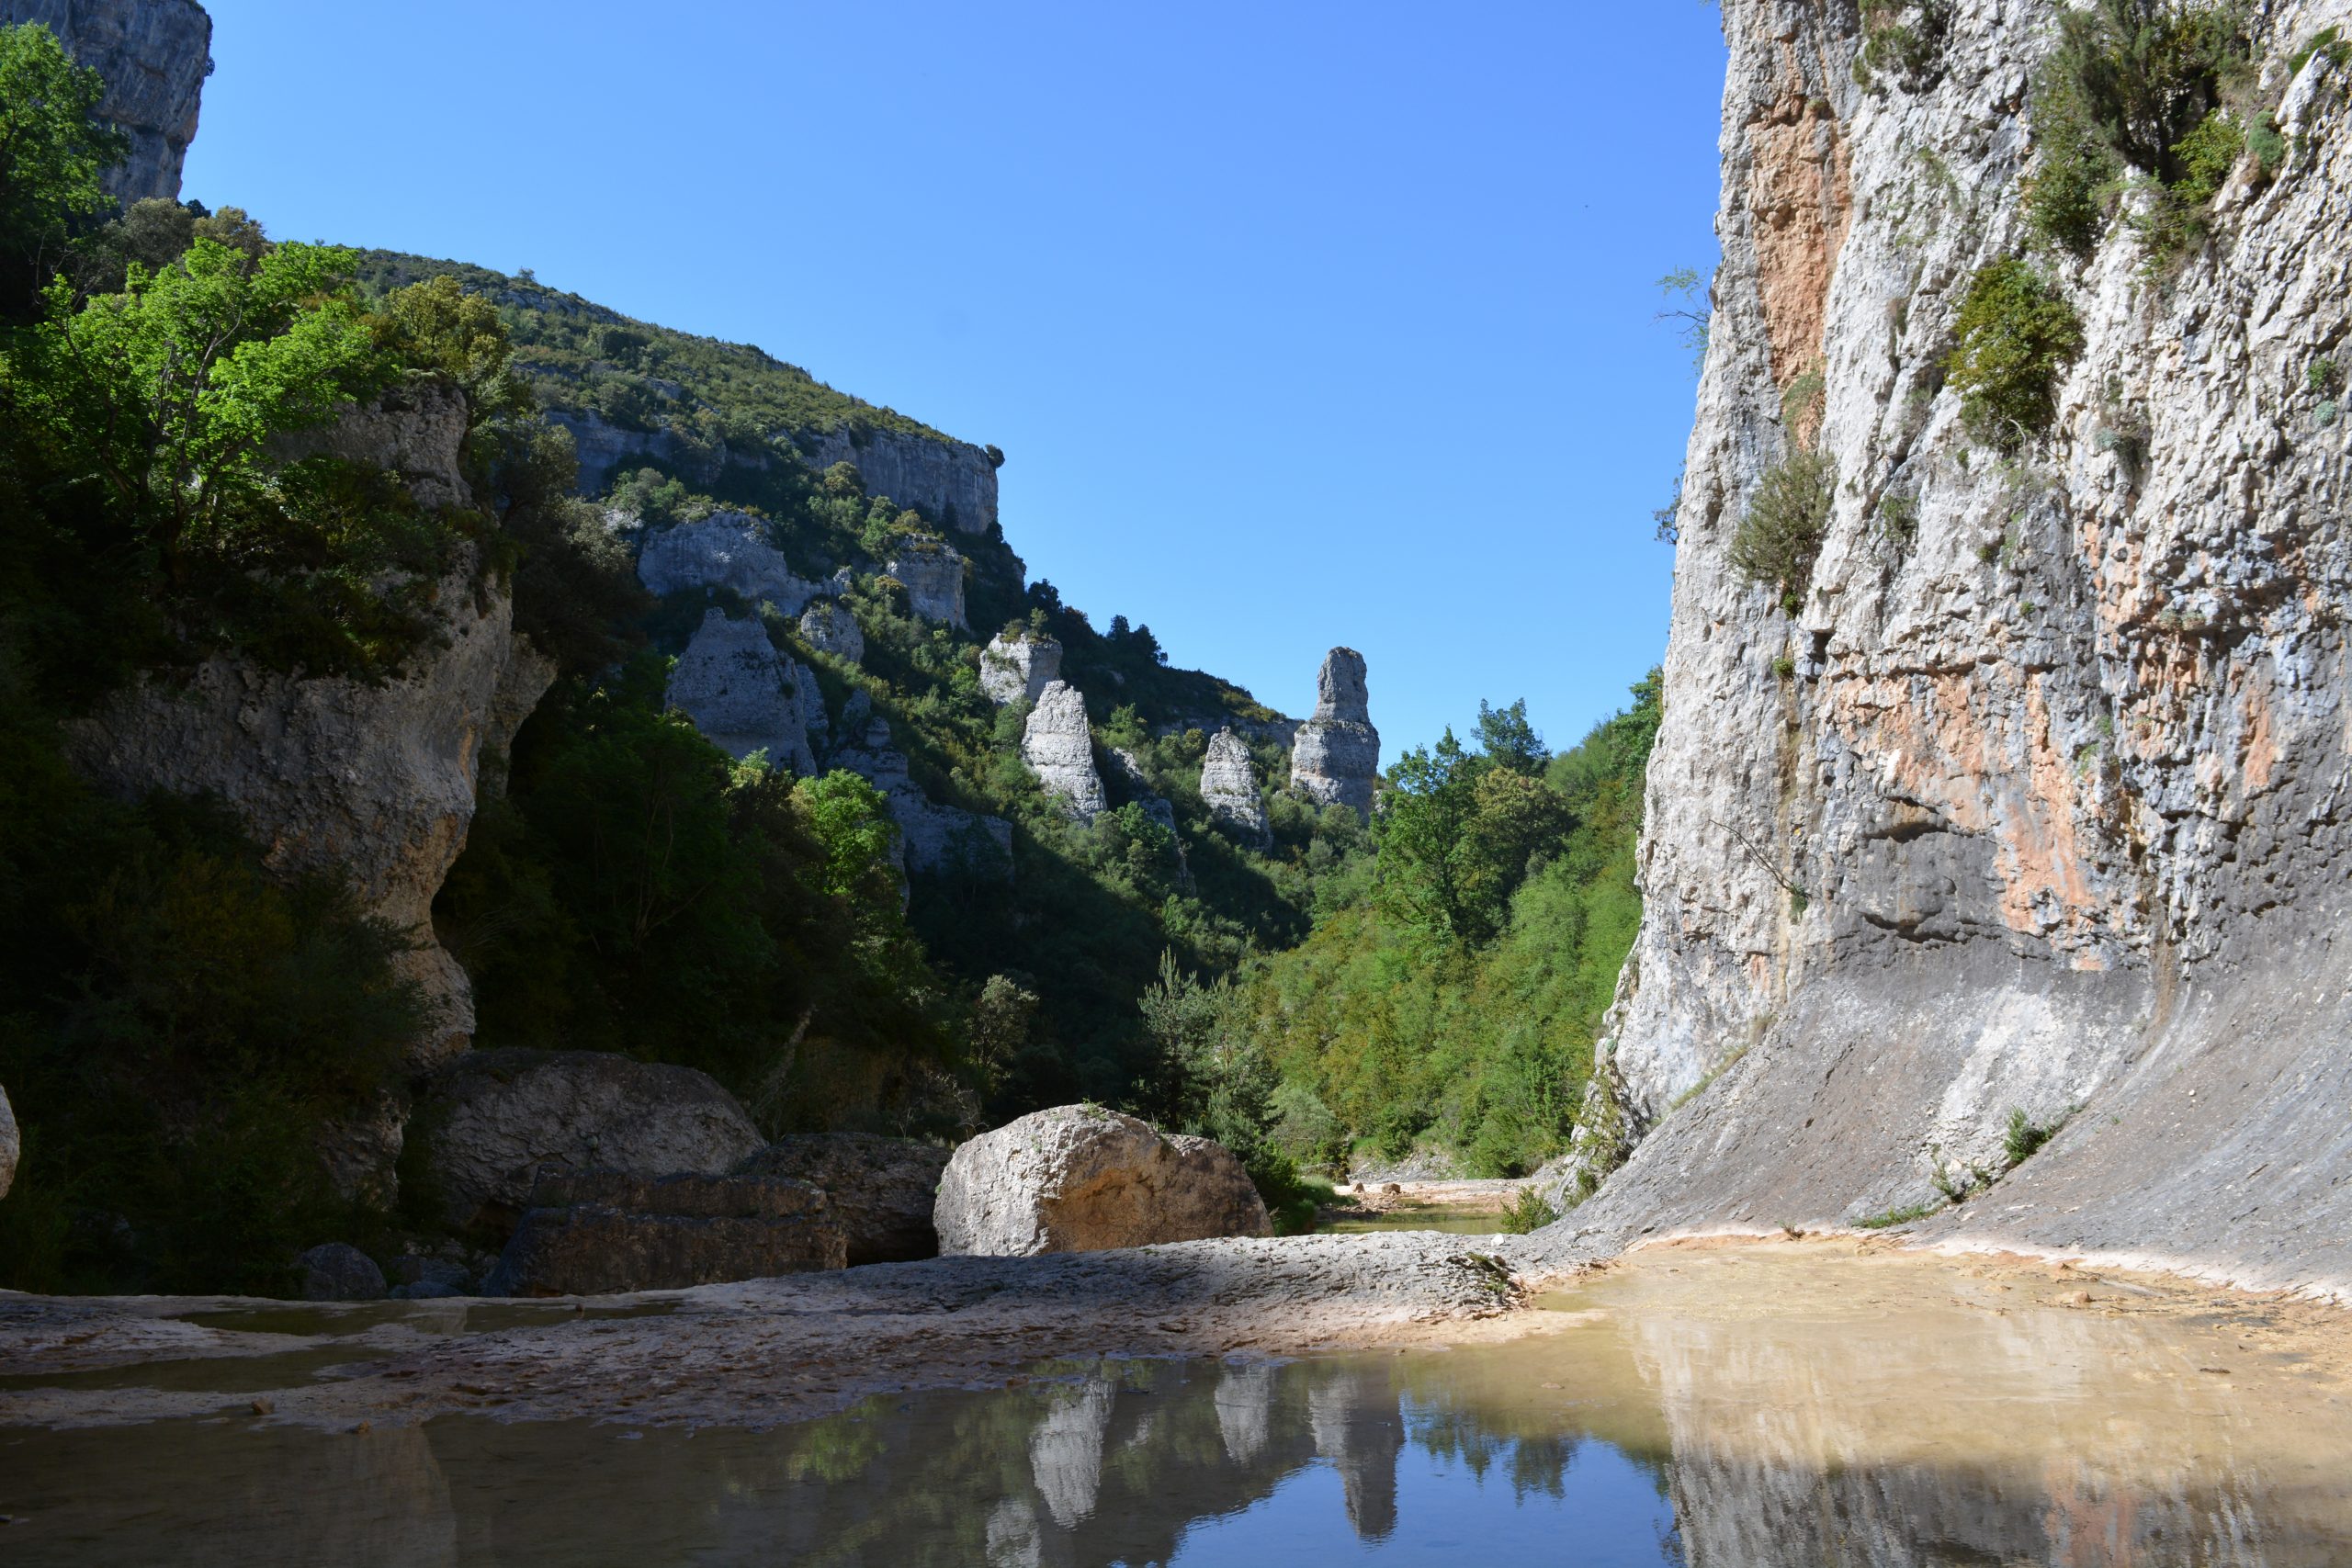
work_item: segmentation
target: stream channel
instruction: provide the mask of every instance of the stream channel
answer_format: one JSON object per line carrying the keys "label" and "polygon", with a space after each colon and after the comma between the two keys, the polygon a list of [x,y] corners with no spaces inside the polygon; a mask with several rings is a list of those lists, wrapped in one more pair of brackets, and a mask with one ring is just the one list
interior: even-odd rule
{"label": "stream channel", "polygon": [[[766,1427],[501,1423],[475,1416],[333,1433],[254,1415],[254,1391],[335,1372],[333,1355],[168,1363],[49,1379],[202,1387],[222,1394],[216,1416],[130,1425],[0,1428],[0,1559],[6,1564],[887,1564],[1133,1565],[1499,1564],[2313,1564],[2352,1562],[2352,1404],[2340,1360],[2271,1331],[2256,1306],[2163,1311],[2148,1288],[2030,1265],[1999,1267],[1906,1254],[1726,1248],[1657,1251],[1546,1299],[1509,1341],[1267,1360],[1089,1358],[1046,1363],[1015,1386],[876,1397],[824,1419]],[[316,1334],[316,1314],[288,1308],[288,1332]]]}

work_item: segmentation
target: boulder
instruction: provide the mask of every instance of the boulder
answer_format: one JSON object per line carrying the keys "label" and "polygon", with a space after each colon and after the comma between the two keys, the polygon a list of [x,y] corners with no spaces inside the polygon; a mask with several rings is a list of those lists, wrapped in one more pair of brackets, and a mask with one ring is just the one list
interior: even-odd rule
{"label": "boulder", "polygon": [[1356,649],[1331,649],[1317,674],[1318,698],[1314,716],[1297,727],[1293,741],[1291,786],[1319,805],[1344,804],[1367,818],[1373,807],[1379,763],[1379,735],[1369,720],[1365,661]]}
{"label": "boulder", "polygon": [[1093,759],[1091,732],[1082,695],[1070,684],[1056,680],[1044,688],[1027,719],[1023,739],[1023,758],[1046,793],[1059,797],[1080,819],[1090,821],[1108,806],[1108,797]]}
{"label": "boulder", "polygon": [[0,1089],[0,1197],[5,1197],[11,1187],[20,1154],[21,1135],[5,1090]]}
{"label": "boulder", "polygon": [[918,534],[899,537],[885,573],[906,588],[911,612],[922,619],[966,629],[964,558],[945,542]]}
{"label": "boulder", "polygon": [[521,1217],[543,1164],[615,1170],[634,1177],[726,1173],[763,1143],[741,1106],[714,1080],[688,1067],[641,1063],[610,1052],[554,1052],[509,1048],[469,1053],[430,1080],[409,1133],[424,1144],[424,1165],[452,1227],[504,1233]]}
{"label": "boulder", "polygon": [[862,660],[865,645],[861,627],[847,606],[835,600],[820,600],[810,604],[800,615],[798,626],[801,636],[812,649],[855,663]]}
{"label": "boulder", "polygon": [[1204,804],[1215,818],[1234,832],[1244,843],[1261,850],[1272,845],[1271,826],[1247,745],[1227,727],[1210,739],[1198,786]]}
{"label": "boulder", "polygon": [[770,538],[768,523],[745,513],[723,512],[649,533],[640,547],[638,570],[640,581],[654,595],[722,588],[752,605],[772,602],[784,615],[797,615],[823,590],[820,584],[797,577]]}
{"label": "boulder", "polygon": [[771,765],[808,775],[818,766],[809,737],[811,716],[823,715],[822,698],[812,672],[775,647],[763,623],[755,617],[730,618],[719,608],[711,608],[672,671],[665,694],[668,705],[688,715],[704,736],[739,760],[763,750]]}
{"label": "boulder", "polygon": [[1059,678],[1063,649],[1057,639],[1022,633],[999,633],[982,652],[978,680],[985,694],[1000,706],[1017,701],[1035,704],[1047,686]]}
{"label": "boulder", "polygon": [[529,1197],[529,1205],[498,1265],[483,1284],[486,1295],[549,1296],[681,1288],[844,1267],[847,1247],[842,1229],[830,1215],[825,1193],[810,1183],[778,1177],[678,1175],[651,1180],[615,1170],[543,1171]]}
{"label": "boulder", "polygon": [[303,1299],[315,1302],[378,1301],[386,1297],[386,1280],[379,1267],[358,1248],[344,1243],[330,1243],[311,1247],[300,1255],[299,1261],[302,1273]]}
{"label": "boulder", "polygon": [[825,1191],[831,1217],[845,1234],[849,1266],[935,1257],[940,1248],[933,1216],[936,1194],[950,1151],[938,1145],[865,1134],[836,1133],[786,1136],[758,1151],[739,1168],[738,1175],[789,1178],[812,1184]]}
{"label": "boulder", "polygon": [[1160,1134],[1138,1119],[1093,1107],[1064,1106],[1034,1113],[961,1145],[948,1162],[939,1186],[933,1218],[943,1255],[1018,1256],[1116,1248],[1227,1235],[1266,1236],[1272,1230],[1266,1209],[1237,1157],[1207,1138]]}

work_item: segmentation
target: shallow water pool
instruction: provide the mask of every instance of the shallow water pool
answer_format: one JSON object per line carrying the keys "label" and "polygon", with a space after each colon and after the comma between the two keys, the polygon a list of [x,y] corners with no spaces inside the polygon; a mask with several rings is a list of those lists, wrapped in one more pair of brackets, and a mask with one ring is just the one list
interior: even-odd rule
{"label": "shallow water pool", "polygon": [[1274,1361],[1089,1359],[1046,1364],[1017,1387],[871,1399],[839,1416],[763,1430],[446,1421],[331,1434],[255,1419],[242,1407],[208,1419],[65,1431],[0,1428],[0,1562],[11,1563],[692,1564],[2317,1564],[2352,1561],[2352,1412],[2338,1377],[2225,1313],[2157,1314],[2131,1285],[1970,1269],[1937,1260],[1722,1253],[1658,1258],[1552,1299],[1536,1334],[1509,1343]]}

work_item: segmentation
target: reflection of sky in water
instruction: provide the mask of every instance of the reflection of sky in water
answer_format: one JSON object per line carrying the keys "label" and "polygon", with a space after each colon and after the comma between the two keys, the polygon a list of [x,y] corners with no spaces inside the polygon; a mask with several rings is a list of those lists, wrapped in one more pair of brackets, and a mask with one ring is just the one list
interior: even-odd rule
{"label": "reflection of sky in water", "polygon": [[[1921,1261],[1669,1256],[1566,1297],[1548,1332],[1502,1345],[1270,1361],[1070,1358],[1009,1389],[871,1398],[838,1416],[762,1430],[449,1420],[333,1434],[253,1421],[244,1388],[316,1374],[322,1348],[234,1359],[236,1377],[183,1363],[144,1369],[161,1384],[181,1380],[220,1413],[209,1419],[60,1431],[0,1427],[0,1568],[329,1564],[370,1568],[571,1568],[602,1563],[904,1568],[1312,1567],[1324,1563],[1687,1565],[1690,1568],[2129,1563],[2140,1568],[2285,1568],[2352,1562],[2351,1402],[2288,1359],[2265,1359],[2239,1327],[2059,1308],[2079,1281],[1994,1277]],[[99,1399],[124,1386],[118,1371],[79,1385]]]}
{"label": "reflection of sky in water", "polygon": [[1335,1467],[1320,1461],[1283,1480],[1272,1495],[1238,1515],[1197,1523],[1187,1531],[1169,1568],[1303,1568],[1331,1562],[1474,1568],[1496,1565],[1573,1563],[1582,1568],[1654,1567],[1679,1561],[1671,1543],[1672,1514],[1652,1475],[1603,1441],[1576,1443],[1552,1491],[1515,1483],[1510,1464],[1487,1464],[1482,1476],[1464,1455],[1433,1454],[1417,1443],[1399,1457],[1396,1479],[1397,1520],[1390,1534],[1374,1541],[1358,1540],[1344,1528],[1347,1511],[1343,1483]]}

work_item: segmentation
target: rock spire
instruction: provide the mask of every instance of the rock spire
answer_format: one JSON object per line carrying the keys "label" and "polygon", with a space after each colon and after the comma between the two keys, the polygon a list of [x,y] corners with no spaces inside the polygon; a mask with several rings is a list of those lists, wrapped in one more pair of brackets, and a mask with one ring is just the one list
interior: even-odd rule
{"label": "rock spire", "polygon": [[1315,716],[1299,726],[1294,741],[1291,786],[1317,804],[1343,804],[1367,817],[1372,809],[1379,766],[1379,736],[1369,718],[1365,663],[1362,654],[1349,648],[1330,649],[1318,672]]}
{"label": "rock spire", "polygon": [[1235,832],[1246,843],[1260,850],[1271,845],[1272,838],[1266,811],[1248,748],[1227,727],[1210,739],[1200,778],[1200,795],[1212,816]]}
{"label": "rock spire", "polygon": [[1062,799],[1080,819],[1090,821],[1108,807],[1107,794],[1093,760],[1091,728],[1081,694],[1068,682],[1056,680],[1044,689],[1027,720],[1023,741],[1023,757],[1046,792]]}

